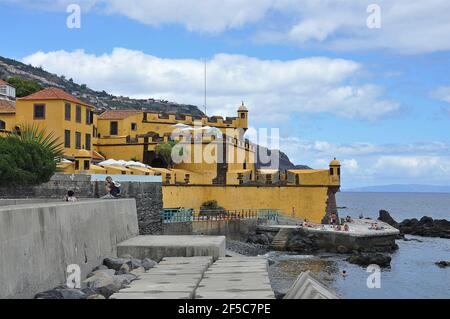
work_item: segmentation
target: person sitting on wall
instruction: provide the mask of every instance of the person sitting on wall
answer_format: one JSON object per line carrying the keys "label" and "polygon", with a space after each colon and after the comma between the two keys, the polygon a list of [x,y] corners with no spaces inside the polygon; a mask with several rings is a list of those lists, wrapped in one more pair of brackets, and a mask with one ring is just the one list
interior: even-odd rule
{"label": "person sitting on wall", "polygon": [[105,181],[105,189],[107,193],[106,195],[101,198],[106,199],[120,198],[120,183],[114,182],[111,176],[108,176]]}
{"label": "person sitting on wall", "polygon": [[349,225],[348,224],[344,224],[344,231],[348,232],[349,230]]}
{"label": "person sitting on wall", "polygon": [[67,193],[67,195],[65,197],[65,201],[68,202],[76,202],[77,200],[78,199],[74,196],[74,192],[71,190],[70,189]]}

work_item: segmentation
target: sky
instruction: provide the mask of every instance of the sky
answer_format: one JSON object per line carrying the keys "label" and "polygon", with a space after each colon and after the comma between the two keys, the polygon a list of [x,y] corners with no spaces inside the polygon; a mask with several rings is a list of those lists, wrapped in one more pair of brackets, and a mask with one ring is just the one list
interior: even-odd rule
{"label": "sky", "polygon": [[[390,184],[415,184],[448,185],[450,180],[450,1],[441,0],[131,0],[0,0],[0,29],[4,31],[0,55],[21,61],[73,79],[94,89],[137,98],[158,98],[197,105],[203,110],[204,90],[204,62],[207,66],[207,115],[235,116],[237,108],[243,100],[249,110],[249,137],[258,143],[259,128],[279,128],[279,137],[273,136],[272,141],[297,164],[305,164],[315,168],[327,168],[329,161],[335,157],[342,162],[342,188]],[[79,21],[75,5],[80,7]]]}

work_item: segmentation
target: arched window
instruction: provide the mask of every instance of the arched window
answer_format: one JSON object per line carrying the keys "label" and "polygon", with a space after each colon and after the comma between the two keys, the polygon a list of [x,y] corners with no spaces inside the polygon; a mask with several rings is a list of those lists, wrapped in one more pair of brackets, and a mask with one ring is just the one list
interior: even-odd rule
{"label": "arched window", "polygon": [[0,130],[6,130],[6,123],[4,121],[0,120]]}

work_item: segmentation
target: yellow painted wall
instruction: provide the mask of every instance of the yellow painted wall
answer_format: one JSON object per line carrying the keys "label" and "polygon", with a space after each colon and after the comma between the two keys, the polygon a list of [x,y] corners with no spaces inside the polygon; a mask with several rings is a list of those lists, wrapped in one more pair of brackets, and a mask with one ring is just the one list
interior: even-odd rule
{"label": "yellow painted wall", "polygon": [[[86,109],[88,108],[93,109],[85,105],[81,105],[81,123],[76,123],[76,104],[71,102],[71,121],[65,120],[65,105],[66,101],[62,100],[22,100],[18,99],[16,103],[16,125],[28,124],[35,125],[46,130],[47,133],[53,132],[57,136],[64,147],[64,134],[65,130],[70,130],[71,134],[71,148],[64,148],[64,156],[73,157],[78,150],[76,148],[76,143],[75,132],[81,132],[81,149],[85,148],[86,143],[86,134],[91,134],[91,149],[92,151],[93,135],[93,124],[86,124]],[[34,119],[34,104],[45,104],[45,119]]]}
{"label": "yellow painted wall", "polygon": [[306,187],[284,186],[261,187],[253,186],[183,186],[167,185],[163,187],[163,204],[164,208],[184,207],[199,210],[202,203],[211,200],[216,200],[219,206],[223,207],[228,210],[265,208],[270,209],[279,209],[285,215],[289,217],[305,218],[310,221],[320,223],[322,219],[325,215],[328,187]]}
{"label": "yellow painted wall", "polygon": [[7,131],[13,131],[16,124],[16,115],[13,113],[0,113],[0,120],[4,121],[6,126],[5,129]]}

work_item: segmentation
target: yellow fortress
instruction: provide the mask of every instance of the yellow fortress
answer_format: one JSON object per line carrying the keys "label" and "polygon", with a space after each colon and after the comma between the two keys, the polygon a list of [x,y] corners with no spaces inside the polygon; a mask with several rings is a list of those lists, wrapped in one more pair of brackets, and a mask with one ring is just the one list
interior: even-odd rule
{"label": "yellow fortress", "polygon": [[[257,168],[258,147],[244,137],[248,126],[248,111],[243,102],[238,108],[236,117],[224,118],[219,116],[201,117],[171,113],[159,113],[135,110],[109,110],[101,112],[74,96],[58,88],[51,87],[22,98],[15,99],[12,89],[6,82],[0,81],[0,135],[12,131],[20,131],[22,125],[36,125],[58,136],[64,149],[65,159],[59,166],[64,173],[152,175],[161,175],[163,183],[163,208],[185,207],[199,210],[203,203],[214,200],[222,207],[228,210],[275,209],[290,217],[305,218],[314,222],[325,222],[330,214],[336,211],[335,194],[340,188],[340,163],[336,159],[330,162],[329,168],[320,170],[310,169],[281,171],[273,168]],[[157,146],[170,144],[179,159],[172,162],[161,156]],[[108,163],[108,159],[121,160],[122,164]],[[134,165],[135,161],[146,165]]]}

